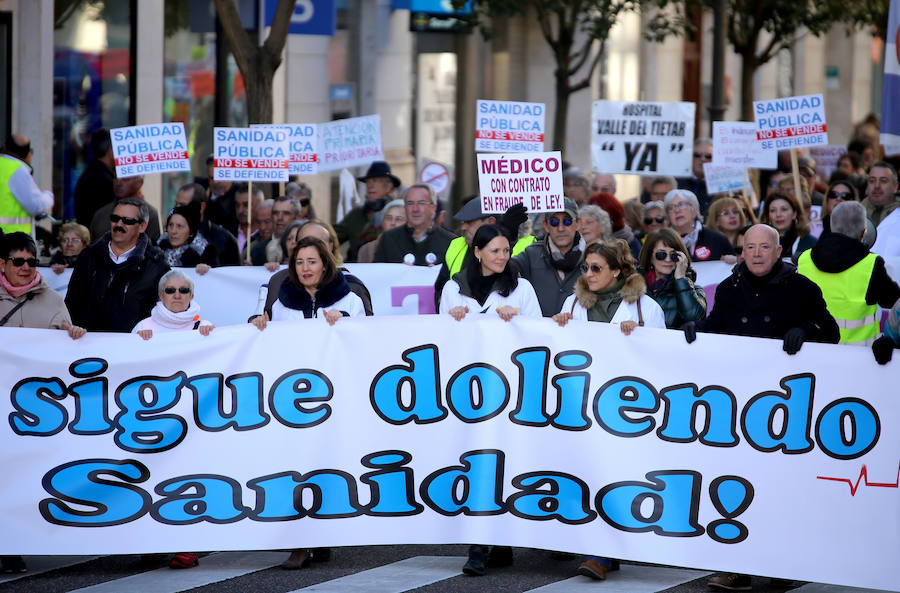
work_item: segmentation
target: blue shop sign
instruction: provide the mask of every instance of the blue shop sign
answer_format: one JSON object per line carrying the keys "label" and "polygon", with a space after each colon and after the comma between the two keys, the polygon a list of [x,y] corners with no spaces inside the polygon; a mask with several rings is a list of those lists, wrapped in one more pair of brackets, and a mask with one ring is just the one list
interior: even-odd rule
{"label": "blue shop sign", "polygon": [[[315,35],[334,36],[336,29],[336,12],[337,8],[335,0],[297,0],[291,19],[289,34],[308,35]],[[279,0],[266,0],[266,8],[265,21],[267,26],[271,26]]]}

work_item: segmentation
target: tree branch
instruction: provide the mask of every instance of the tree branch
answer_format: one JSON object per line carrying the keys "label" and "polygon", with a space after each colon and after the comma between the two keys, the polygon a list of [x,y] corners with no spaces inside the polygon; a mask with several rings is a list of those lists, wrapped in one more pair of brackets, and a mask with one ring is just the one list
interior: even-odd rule
{"label": "tree branch", "polygon": [[272,64],[277,67],[281,60],[281,56],[285,45],[292,14],[296,4],[296,0],[279,0],[273,19],[269,34],[264,43],[263,48],[268,54]]}
{"label": "tree branch", "polygon": [[591,62],[588,70],[585,74],[585,76],[581,81],[570,86],[570,93],[573,93],[584,88],[587,88],[590,84],[591,78],[599,63],[604,53],[604,48],[605,44],[601,42],[597,52]]}
{"label": "tree branch", "polygon": [[252,67],[252,59],[257,46],[243,28],[234,0],[214,0],[218,16],[235,61],[242,72],[249,71]]}

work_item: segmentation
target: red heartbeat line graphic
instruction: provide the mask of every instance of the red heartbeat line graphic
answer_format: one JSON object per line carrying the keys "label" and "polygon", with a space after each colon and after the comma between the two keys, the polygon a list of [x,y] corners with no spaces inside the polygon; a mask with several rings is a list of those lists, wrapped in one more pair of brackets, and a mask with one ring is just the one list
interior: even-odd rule
{"label": "red heartbeat line graphic", "polygon": [[850,488],[851,496],[855,496],[861,482],[865,479],[864,484],[869,487],[894,488],[900,487],[900,464],[898,464],[898,470],[897,479],[892,483],[886,483],[870,482],[868,478],[866,465],[863,465],[858,476],[855,483],[851,480],[847,478],[843,478],[820,476],[816,479],[842,482],[846,483]]}

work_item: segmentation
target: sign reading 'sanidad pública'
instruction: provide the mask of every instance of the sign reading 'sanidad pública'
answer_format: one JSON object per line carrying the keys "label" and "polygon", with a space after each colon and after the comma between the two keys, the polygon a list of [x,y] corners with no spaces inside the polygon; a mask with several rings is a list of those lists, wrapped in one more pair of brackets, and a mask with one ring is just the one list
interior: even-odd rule
{"label": "sign reading 'sanidad p\u00fablica'", "polygon": [[190,172],[190,163],[183,123],[178,122],[151,124],[112,129],[110,132],[117,178],[124,178],[166,172]]}
{"label": "sign reading 'sanidad p\u00fablica'", "polygon": [[215,127],[214,132],[214,180],[222,180],[255,182],[269,182],[288,181],[289,155],[290,155],[289,132],[282,127],[259,127],[243,128]]}

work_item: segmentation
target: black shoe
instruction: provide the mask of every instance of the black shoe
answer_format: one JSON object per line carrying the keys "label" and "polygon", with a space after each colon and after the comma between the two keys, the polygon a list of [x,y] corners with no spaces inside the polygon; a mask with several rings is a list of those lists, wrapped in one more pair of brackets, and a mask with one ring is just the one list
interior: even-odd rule
{"label": "black shoe", "polygon": [[463,567],[462,572],[467,575],[474,576],[483,576],[486,572],[487,546],[473,545],[469,549],[467,561]]}
{"label": "black shoe", "polygon": [[490,549],[488,556],[487,567],[502,567],[511,565],[513,561],[513,552],[511,546],[495,546]]}
{"label": "black shoe", "polygon": [[2,556],[0,559],[0,563],[2,563],[2,567],[0,569],[3,573],[24,573],[27,569],[22,556]]}
{"label": "black shoe", "polygon": [[774,588],[785,589],[793,589],[801,586],[801,582],[795,580],[780,578],[776,578],[774,577],[770,579],[770,586]]}
{"label": "black shoe", "polygon": [[732,573],[721,573],[714,576],[707,581],[707,587],[713,590],[736,591],[750,591],[752,588],[751,577],[747,575]]}
{"label": "black shoe", "polygon": [[291,552],[289,558],[279,566],[285,570],[297,570],[308,567],[311,561],[311,554],[309,549],[299,549]]}
{"label": "black shoe", "polygon": [[311,558],[313,562],[329,562],[332,556],[332,552],[331,548],[323,547],[313,548],[311,551]]}

